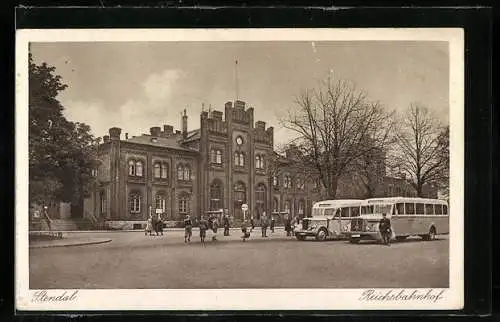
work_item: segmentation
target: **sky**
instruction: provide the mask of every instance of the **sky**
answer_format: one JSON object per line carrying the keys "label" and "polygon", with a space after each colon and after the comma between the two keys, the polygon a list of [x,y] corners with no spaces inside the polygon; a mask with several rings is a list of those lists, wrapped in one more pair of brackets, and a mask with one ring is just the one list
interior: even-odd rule
{"label": "sky", "polygon": [[31,52],[36,63],[44,62],[56,68],[56,72],[69,87],[57,96],[65,108],[64,113],[71,121],[88,123],[96,136],[106,135],[111,127],[119,127],[131,136],[149,132],[149,127],[169,124],[180,130],[181,110],[188,109],[188,130],[199,129],[202,104],[224,112],[224,103],[238,98],[254,108],[254,119],[264,121],[275,128],[275,145],[286,144],[295,135],[282,127],[280,122],[286,115],[288,109],[295,108],[294,99],[302,90],[318,88],[319,83],[330,76],[355,83],[358,88],[364,90],[371,101],[378,101],[389,111],[403,112],[413,101],[427,106],[441,123],[447,124],[449,120],[449,64],[448,43],[442,42],[360,41],[356,42],[336,41],[322,42],[300,41],[287,42],[67,42],[31,43]]}

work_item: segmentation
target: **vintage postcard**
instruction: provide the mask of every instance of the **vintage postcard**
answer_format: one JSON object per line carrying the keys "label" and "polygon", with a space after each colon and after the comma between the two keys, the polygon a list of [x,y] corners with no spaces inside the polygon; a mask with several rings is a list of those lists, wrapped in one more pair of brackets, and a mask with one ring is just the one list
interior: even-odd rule
{"label": "vintage postcard", "polygon": [[464,42],[462,29],[242,29],[16,30],[16,308],[23,311],[150,310],[421,310],[462,309],[464,301],[463,241],[464,203]]}

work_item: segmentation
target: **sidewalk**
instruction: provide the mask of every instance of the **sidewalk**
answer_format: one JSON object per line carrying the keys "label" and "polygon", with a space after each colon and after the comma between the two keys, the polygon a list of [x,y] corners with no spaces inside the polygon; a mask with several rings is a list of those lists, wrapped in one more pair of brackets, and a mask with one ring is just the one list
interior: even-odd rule
{"label": "sidewalk", "polygon": [[[140,232],[144,233],[144,229],[136,229],[134,230],[80,230],[60,231],[56,231],[64,234],[65,233],[108,233],[131,232]],[[175,231],[184,231],[184,228],[167,228],[163,229],[164,232]],[[234,231],[241,232],[241,228],[234,227],[229,229],[232,233]],[[284,231],[284,227],[275,227],[275,231]],[[255,226],[254,231],[259,231],[261,230],[260,226]],[[48,231],[29,231],[32,233],[41,233],[46,232]],[[193,231],[199,231],[198,227],[193,227]],[[222,232],[224,229],[223,227],[219,227],[218,230]],[[268,231],[270,231],[269,229],[268,227]]]}
{"label": "sidewalk", "polygon": [[34,241],[29,241],[29,248],[39,248],[60,247],[79,246],[96,244],[100,244],[109,242],[112,240],[109,238],[102,238],[84,237],[70,236],[66,236],[61,239]]}

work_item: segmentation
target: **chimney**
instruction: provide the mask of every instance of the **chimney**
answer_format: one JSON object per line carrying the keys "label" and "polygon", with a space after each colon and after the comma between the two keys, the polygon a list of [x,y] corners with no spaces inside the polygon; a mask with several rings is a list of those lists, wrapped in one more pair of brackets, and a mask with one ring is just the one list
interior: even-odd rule
{"label": "chimney", "polygon": [[187,136],[187,121],[188,117],[187,116],[187,112],[185,108],[183,113],[182,120],[182,134],[183,138],[186,138]]}
{"label": "chimney", "polygon": [[151,126],[150,131],[151,136],[155,137],[159,137],[160,136],[161,128],[159,127],[152,127]]}
{"label": "chimney", "polygon": [[106,143],[110,141],[110,139],[109,135],[104,135],[103,138],[103,143]]}
{"label": "chimney", "polygon": [[128,133],[125,133],[125,139],[128,140]]}
{"label": "chimney", "polygon": [[164,125],[164,132],[166,137],[167,137],[173,134],[174,133],[173,126],[169,125]]}
{"label": "chimney", "polygon": [[120,140],[121,130],[120,128],[114,127],[112,128],[110,128],[109,131],[110,140]]}

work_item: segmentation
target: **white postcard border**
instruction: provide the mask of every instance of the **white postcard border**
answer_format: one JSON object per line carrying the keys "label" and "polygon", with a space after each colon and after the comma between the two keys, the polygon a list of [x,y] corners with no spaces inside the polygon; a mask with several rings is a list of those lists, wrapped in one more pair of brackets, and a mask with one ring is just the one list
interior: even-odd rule
{"label": "white postcard border", "polygon": [[[463,29],[453,28],[381,28],[359,29],[355,28],[337,29],[316,29],[74,29],[70,30],[46,29],[16,30],[16,157],[15,275],[16,309],[49,311],[53,310],[76,311],[99,310],[341,310],[370,310],[374,309],[427,310],[462,309],[464,301],[464,201],[464,36]],[[380,300],[363,300],[363,293],[371,289],[248,289],[154,290],[124,289],[102,290],[46,290],[55,295],[65,294],[67,301],[44,302],[35,300],[42,290],[29,290],[28,205],[27,201],[28,185],[28,42],[57,42],[161,41],[445,41],[449,42],[450,72],[450,226],[449,246],[450,250],[449,289],[373,289],[376,293],[381,295]],[[411,293],[419,295],[442,295],[438,300],[432,300],[430,296],[424,300],[409,297]],[[384,299],[383,294],[393,295],[392,299],[387,295]]]}

